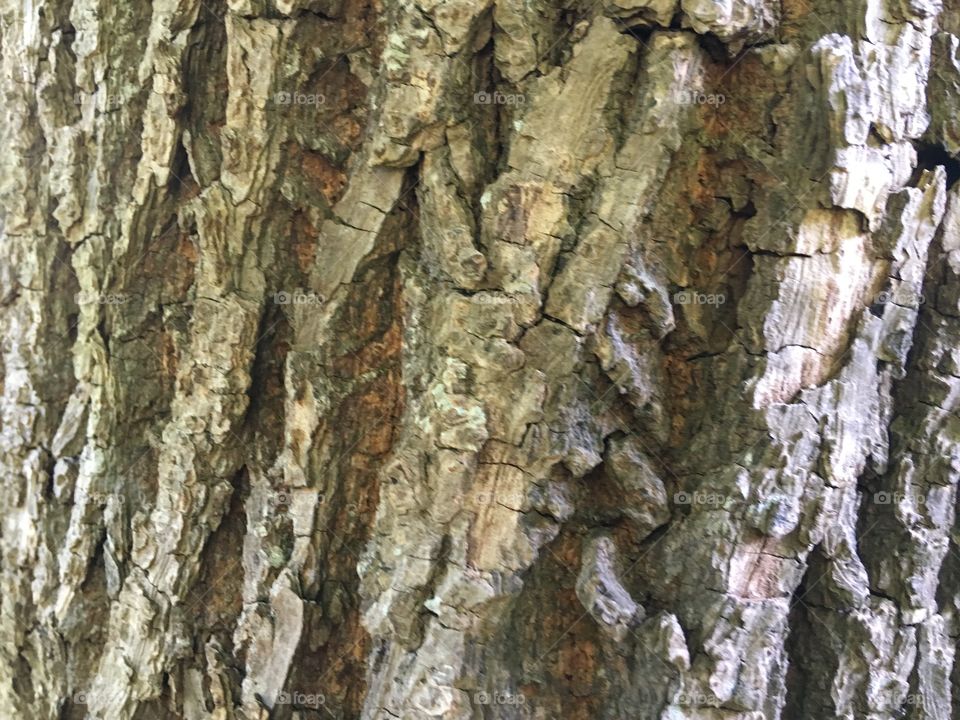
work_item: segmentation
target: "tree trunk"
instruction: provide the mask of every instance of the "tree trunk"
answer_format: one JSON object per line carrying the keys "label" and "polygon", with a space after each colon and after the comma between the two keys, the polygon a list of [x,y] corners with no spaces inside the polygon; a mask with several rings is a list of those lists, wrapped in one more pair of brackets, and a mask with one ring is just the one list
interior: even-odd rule
{"label": "tree trunk", "polygon": [[0,156],[0,334],[3,338],[0,404],[0,716],[29,719],[346,719],[941,720],[960,716],[960,546],[954,515],[960,466],[960,121],[960,6],[948,0],[2,0],[3,152]]}

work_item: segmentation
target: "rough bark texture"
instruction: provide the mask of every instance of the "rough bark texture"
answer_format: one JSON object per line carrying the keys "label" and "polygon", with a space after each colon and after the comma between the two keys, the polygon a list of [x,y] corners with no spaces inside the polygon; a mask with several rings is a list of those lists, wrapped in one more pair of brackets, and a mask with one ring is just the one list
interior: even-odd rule
{"label": "rough bark texture", "polygon": [[954,522],[960,458],[960,150],[960,6],[949,0],[157,0],[1,0],[3,115],[0,161],[0,509],[0,716],[30,719],[478,718],[690,720],[946,719],[960,716],[960,532]]}

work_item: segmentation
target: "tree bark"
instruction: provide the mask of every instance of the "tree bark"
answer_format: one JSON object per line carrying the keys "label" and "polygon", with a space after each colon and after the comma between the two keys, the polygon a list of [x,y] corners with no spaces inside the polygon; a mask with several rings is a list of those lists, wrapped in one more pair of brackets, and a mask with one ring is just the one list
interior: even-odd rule
{"label": "tree bark", "polygon": [[955,523],[960,437],[960,5],[933,0],[4,0],[0,5],[4,153],[0,153],[0,424],[0,716],[29,719],[345,719],[938,720],[959,717],[960,533]]}

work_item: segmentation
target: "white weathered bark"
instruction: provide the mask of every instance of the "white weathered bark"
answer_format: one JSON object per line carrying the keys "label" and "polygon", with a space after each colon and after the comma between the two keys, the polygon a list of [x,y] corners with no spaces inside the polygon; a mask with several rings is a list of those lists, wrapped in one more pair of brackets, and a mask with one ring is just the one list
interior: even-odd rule
{"label": "white weathered bark", "polygon": [[15,718],[629,718],[673,720],[944,719],[960,714],[953,646],[960,635],[960,554],[954,516],[960,465],[960,135],[960,7],[931,0],[421,0],[157,0],[0,3],[4,154],[0,154],[0,325],[3,369],[0,402],[0,705]]}

